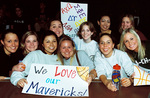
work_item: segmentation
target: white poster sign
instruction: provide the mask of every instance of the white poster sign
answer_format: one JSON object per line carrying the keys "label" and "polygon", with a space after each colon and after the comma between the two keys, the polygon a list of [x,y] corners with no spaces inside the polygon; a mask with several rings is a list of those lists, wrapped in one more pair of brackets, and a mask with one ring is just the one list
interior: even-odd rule
{"label": "white poster sign", "polygon": [[135,74],[134,79],[134,86],[145,85],[150,85],[150,74],[143,70],[139,67],[135,65],[134,66],[134,70]]}
{"label": "white poster sign", "polygon": [[25,85],[22,91],[22,93],[31,94],[39,95],[54,96],[66,96],[70,97],[70,96],[74,97],[81,96],[89,96],[88,85],[88,84],[86,81],[87,78],[89,73],[89,67],[70,66],[51,65],[41,64],[32,64],[31,67],[29,74],[27,78],[28,84]]}
{"label": "white poster sign", "polygon": [[83,22],[87,21],[88,11],[88,5],[83,3],[73,3],[65,2],[61,2],[61,20],[63,24],[64,28],[64,33],[72,38],[73,38],[75,37],[77,32],[78,32],[80,24]]}

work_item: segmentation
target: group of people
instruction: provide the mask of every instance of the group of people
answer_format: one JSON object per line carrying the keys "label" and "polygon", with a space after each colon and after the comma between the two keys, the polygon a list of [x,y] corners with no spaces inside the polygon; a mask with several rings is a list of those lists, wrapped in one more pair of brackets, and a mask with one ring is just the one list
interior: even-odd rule
{"label": "group of people", "polygon": [[116,44],[116,41],[114,37],[115,33],[110,29],[110,23],[111,25],[110,16],[104,15],[97,22],[100,27],[100,33],[97,33],[94,26],[92,22],[88,21],[84,22],[80,25],[79,30],[76,37],[73,39],[63,33],[63,26],[62,22],[58,19],[54,19],[50,21],[49,26],[49,30],[45,31],[39,38],[35,31],[28,31],[23,35],[19,45],[19,40],[17,34],[12,30],[7,30],[3,33],[1,37],[1,41],[2,45],[0,49],[0,55],[2,63],[0,74],[1,75],[0,80],[10,76],[11,83],[17,86],[22,87],[29,81],[25,80],[29,73],[30,68],[32,63],[56,65],[85,66],[89,67],[89,76],[86,81],[90,84],[92,80],[97,77],[103,82],[106,87],[112,91],[116,91],[118,89],[112,84],[111,80],[112,76],[113,66],[117,64],[121,66],[121,71],[120,69],[121,77],[121,82],[122,86],[127,87],[133,83],[133,79],[136,74],[134,74],[134,65],[141,67],[144,71],[150,72],[149,51],[148,53],[149,47],[149,41],[144,37],[140,38],[143,32],[138,33],[138,31],[134,27],[134,20],[132,20],[133,16],[131,15],[126,15],[122,18],[122,22],[120,28],[120,42]]}

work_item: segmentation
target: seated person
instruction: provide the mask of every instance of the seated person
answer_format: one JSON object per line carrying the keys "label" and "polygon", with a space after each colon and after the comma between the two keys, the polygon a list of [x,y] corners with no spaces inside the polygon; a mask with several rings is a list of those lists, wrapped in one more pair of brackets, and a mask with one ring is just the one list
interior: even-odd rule
{"label": "seated person", "polygon": [[99,77],[99,78],[109,90],[113,91],[117,91],[117,88],[111,83],[113,82],[108,79],[112,79],[112,76],[113,66],[117,64],[121,66],[120,75],[121,73],[121,82],[122,86],[127,87],[131,85],[133,81],[131,81],[134,75],[133,72],[134,72],[133,65],[133,64],[126,52],[121,51],[117,49],[114,49],[114,44],[115,46],[113,39],[111,35],[107,33],[104,33],[100,35],[99,39],[99,43],[100,51],[98,52],[97,53],[95,57],[94,63],[96,67],[97,76]]}
{"label": "seated person", "polygon": [[60,61],[58,61],[57,53],[58,39],[57,35],[52,31],[46,31],[48,32],[44,33],[41,39],[41,44],[40,42],[41,50],[38,50],[30,52],[23,60],[22,62],[23,62],[26,66],[25,70],[21,72],[17,71],[13,71],[12,76],[11,74],[11,79],[10,79],[12,84],[16,86],[23,87],[24,87],[25,83],[28,83],[26,79],[25,79],[26,77],[29,73],[30,68],[32,63],[44,64],[59,65],[61,64]]}
{"label": "seated person", "polygon": [[86,53],[85,51],[81,50],[77,51],[75,47],[75,45],[72,39],[68,36],[64,36],[60,41],[59,43],[58,52],[58,57],[62,64],[62,65],[66,65],[81,66],[85,66],[89,67],[89,71],[90,71],[88,79],[87,77],[87,82],[90,84],[92,80],[93,79],[95,78],[97,74],[96,73],[95,68],[94,70],[94,65],[92,61]]}
{"label": "seated person", "polygon": [[149,41],[145,41],[141,42],[141,40],[139,36],[134,29],[128,29],[124,31],[123,32],[121,36],[120,45],[119,49],[123,51],[127,52],[130,57],[131,60],[138,66],[147,72],[150,73],[150,60],[149,62],[150,56],[150,51],[149,53],[150,48],[149,43],[150,43]]}
{"label": "seated person", "polygon": [[18,51],[17,52],[19,45],[19,40],[17,34],[12,30],[7,30],[3,32],[0,40],[2,45],[0,48],[0,57],[1,61],[0,72],[0,76],[2,76],[0,79],[4,79],[5,77],[9,77],[11,74],[11,70],[14,64],[15,66],[19,61],[20,57],[19,57],[20,55]]}
{"label": "seated person", "polygon": [[14,66],[13,65],[12,71],[23,71],[25,67],[25,66],[22,62],[22,60],[29,52],[37,50],[39,45],[38,38],[38,34],[37,36],[36,32],[32,31],[27,31],[23,36],[21,42],[21,47],[20,45],[21,50],[20,51],[21,53],[19,54],[22,54],[20,59],[19,64],[18,64]]}

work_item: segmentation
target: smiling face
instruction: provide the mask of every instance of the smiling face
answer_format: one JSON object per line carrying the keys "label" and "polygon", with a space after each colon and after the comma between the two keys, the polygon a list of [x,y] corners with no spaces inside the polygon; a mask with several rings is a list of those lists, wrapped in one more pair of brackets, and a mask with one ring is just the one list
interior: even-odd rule
{"label": "smiling face", "polygon": [[85,42],[87,42],[87,43],[91,41],[91,37],[93,33],[94,32],[91,32],[88,25],[84,25],[82,28],[81,33],[81,35]]}
{"label": "smiling face", "polygon": [[47,54],[52,55],[55,51],[57,48],[57,40],[55,36],[53,35],[49,35],[51,36],[46,36],[44,40],[42,45],[44,48],[44,50]]}
{"label": "smiling face", "polygon": [[54,32],[56,32],[54,33],[58,36],[56,37],[60,37],[63,33],[63,29],[62,25],[60,21],[55,20],[51,22],[50,26],[50,30]]}
{"label": "smiling face", "polygon": [[127,29],[132,27],[131,20],[130,21],[129,17],[123,17],[121,26],[123,30]]}
{"label": "smiling face", "polygon": [[38,47],[38,43],[37,38],[35,35],[30,35],[26,38],[25,43],[25,48],[27,52],[35,51]]}
{"label": "smiling face", "polygon": [[110,26],[110,20],[109,16],[104,16],[99,20],[101,21],[97,23],[100,25],[101,31],[104,31],[109,30]]}
{"label": "smiling face", "polygon": [[101,37],[100,40],[99,46],[101,51],[106,58],[110,57],[111,56],[113,52],[114,44],[112,40],[108,35],[105,35]]}
{"label": "smiling face", "polygon": [[60,47],[60,51],[62,55],[65,59],[69,59],[73,54],[74,46],[73,48],[72,42],[68,40],[64,40],[63,42],[62,40]]}
{"label": "smiling face", "polygon": [[128,49],[133,51],[138,52],[138,42],[137,38],[131,33],[129,32],[125,34],[124,37],[124,43],[127,48]]}
{"label": "smiling face", "polygon": [[2,45],[3,43],[5,53],[8,55],[12,54],[10,53],[15,53],[17,50],[19,46],[19,40],[16,34],[9,32],[11,33],[6,34],[4,40],[5,41],[1,40]]}

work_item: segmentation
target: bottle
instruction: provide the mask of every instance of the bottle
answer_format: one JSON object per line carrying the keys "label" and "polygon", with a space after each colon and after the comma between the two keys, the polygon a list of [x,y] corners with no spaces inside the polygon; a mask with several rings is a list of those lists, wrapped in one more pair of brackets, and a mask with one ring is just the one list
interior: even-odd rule
{"label": "bottle", "polygon": [[113,66],[112,79],[112,84],[116,86],[114,87],[118,88],[116,89],[119,90],[120,81],[121,75],[120,77],[120,72],[121,66],[120,66],[117,64]]}
{"label": "bottle", "polygon": [[[25,64],[21,67],[24,71],[26,66],[25,65]],[[21,60],[19,60],[19,63],[23,61]]]}

